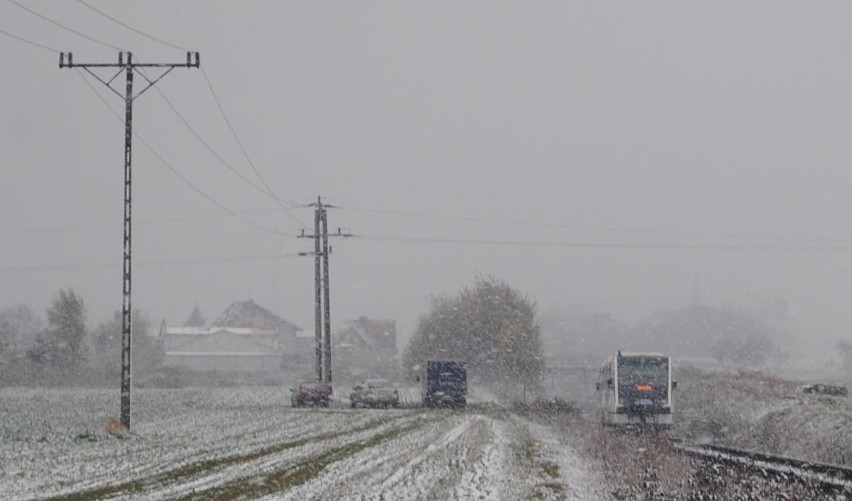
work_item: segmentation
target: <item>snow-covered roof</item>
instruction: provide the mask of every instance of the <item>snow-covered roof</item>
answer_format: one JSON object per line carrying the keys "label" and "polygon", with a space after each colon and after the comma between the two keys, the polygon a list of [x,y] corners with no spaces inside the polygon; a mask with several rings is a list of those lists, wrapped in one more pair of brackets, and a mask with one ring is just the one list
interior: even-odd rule
{"label": "snow-covered roof", "polygon": [[202,352],[178,351],[169,351],[165,352],[165,356],[197,356],[210,357],[233,356],[247,356],[251,357],[264,356],[272,356],[276,357],[280,354],[267,352],[220,352],[206,351]]}
{"label": "snow-covered roof", "polygon": [[338,337],[341,343],[344,343],[366,347],[372,347],[396,350],[396,321],[388,319],[372,319],[362,316],[357,319],[346,321],[340,331]]}
{"label": "snow-covered roof", "polygon": [[655,352],[636,352],[620,351],[619,354],[623,357],[667,357],[663,353]]}
{"label": "snow-covered roof", "polygon": [[278,316],[266,309],[258,305],[252,300],[246,301],[234,301],[213,323],[213,325],[228,327],[249,327],[263,329],[272,329],[288,333],[293,333],[303,330],[294,324]]}
{"label": "snow-covered roof", "polygon": [[210,335],[224,331],[236,335],[270,336],[277,335],[276,331],[272,329],[266,329],[239,327],[230,327],[213,326],[209,327],[166,327],[163,334],[176,335],[201,336]]}

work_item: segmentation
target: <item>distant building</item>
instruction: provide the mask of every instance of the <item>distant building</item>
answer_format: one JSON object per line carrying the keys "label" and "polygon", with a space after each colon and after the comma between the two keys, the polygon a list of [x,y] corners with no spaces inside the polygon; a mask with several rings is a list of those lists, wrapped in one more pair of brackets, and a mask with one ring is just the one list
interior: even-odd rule
{"label": "distant building", "polygon": [[296,336],[302,329],[249,300],[233,302],[211,326],[176,327],[161,325],[160,336],[164,352],[164,365],[199,371],[254,372],[270,372],[279,371],[296,362]]}
{"label": "distant building", "polygon": [[344,322],[333,341],[333,357],[335,369],[339,376],[352,379],[375,377],[385,377],[392,378],[397,375],[399,368],[397,357],[397,337],[395,320],[381,319],[373,319],[363,316],[357,319]]}

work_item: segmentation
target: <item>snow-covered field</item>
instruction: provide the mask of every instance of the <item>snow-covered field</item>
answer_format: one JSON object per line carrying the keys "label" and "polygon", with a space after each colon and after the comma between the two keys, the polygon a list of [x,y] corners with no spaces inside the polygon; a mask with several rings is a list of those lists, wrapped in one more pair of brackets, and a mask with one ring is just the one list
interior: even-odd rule
{"label": "snow-covered field", "polygon": [[602,499],[599,478],[554,431],[502,410],[428,411],[417,409],[379,410],[348,409],[341,402],[329,409],[291,409],[285,388],[244,388],[140,389],[134,393],[133,434],[128,438],[115,438],[106,433],[102,424],[117,415],[118,397],[115,391],[85,390],[0,389],[0,499],[36,499],[56,497],[79,499],[255,499],[419,499],[423,498],[492,499]]}

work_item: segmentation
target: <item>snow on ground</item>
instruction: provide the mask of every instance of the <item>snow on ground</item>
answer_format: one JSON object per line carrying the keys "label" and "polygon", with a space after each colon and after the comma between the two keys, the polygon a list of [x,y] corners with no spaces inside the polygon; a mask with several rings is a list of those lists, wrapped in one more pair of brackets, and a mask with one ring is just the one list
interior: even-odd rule
{"label": "snow on ground", "polygon": [[581,466],[581,461],[572,448],[560,443],[552,431],[513,415],[472,412],[433,411],[426,413],[423,426],[356,453],[330,466],[317,476],[285,493],[272,494],[269,499],[390,499],[398,500],[431,499],[562,499],[581,500],[604,499],[595,485],[599,480],[591,471]]}
{"label": "snow on ground", "polygon": [[95,390],[0,389],[0,499],[37,499],[75,495],[91,499],[210,499],[266,498],[273,499],[411,499],[434,498],[465,499],[594,499],[600,497],[595,489],[598,479],[569,445],[550,429],[494,407],[461,411],[409,409],[389,410],[347,409],[342,401],[330,409],[291,409],[286,389],[250,388],[138,389],[134,394],[133,434],[124,440],[106,434],[102,424],[117,414],[118,392]]}
{"label": "snow on ground", "polygon": [[848,397],[835,397],[804,394],[799,383],[757,373],[704,372],[692,369],[682,369],[676,394],[675,433],[691,441],[707,441],[774,454],[785,455],[801,459],[852,466],[852,400]]}

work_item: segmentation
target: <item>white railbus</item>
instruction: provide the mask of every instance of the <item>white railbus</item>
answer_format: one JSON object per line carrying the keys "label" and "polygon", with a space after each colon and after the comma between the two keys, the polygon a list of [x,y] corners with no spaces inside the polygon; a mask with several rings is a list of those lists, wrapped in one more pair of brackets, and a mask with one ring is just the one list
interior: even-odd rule
{"label": "white railbus", "polygon": [[627,426],[644,426],[648,425],[666,428],[673,425],[673,408],[672,391],[676,386],[676,381],[672,381],[672,367],[671,358],[660,353],[632,353],[619,351],[616,356],[607,358],[602,365],[596,387],[600,401],[599,411],[601,422],[606,425]]}

